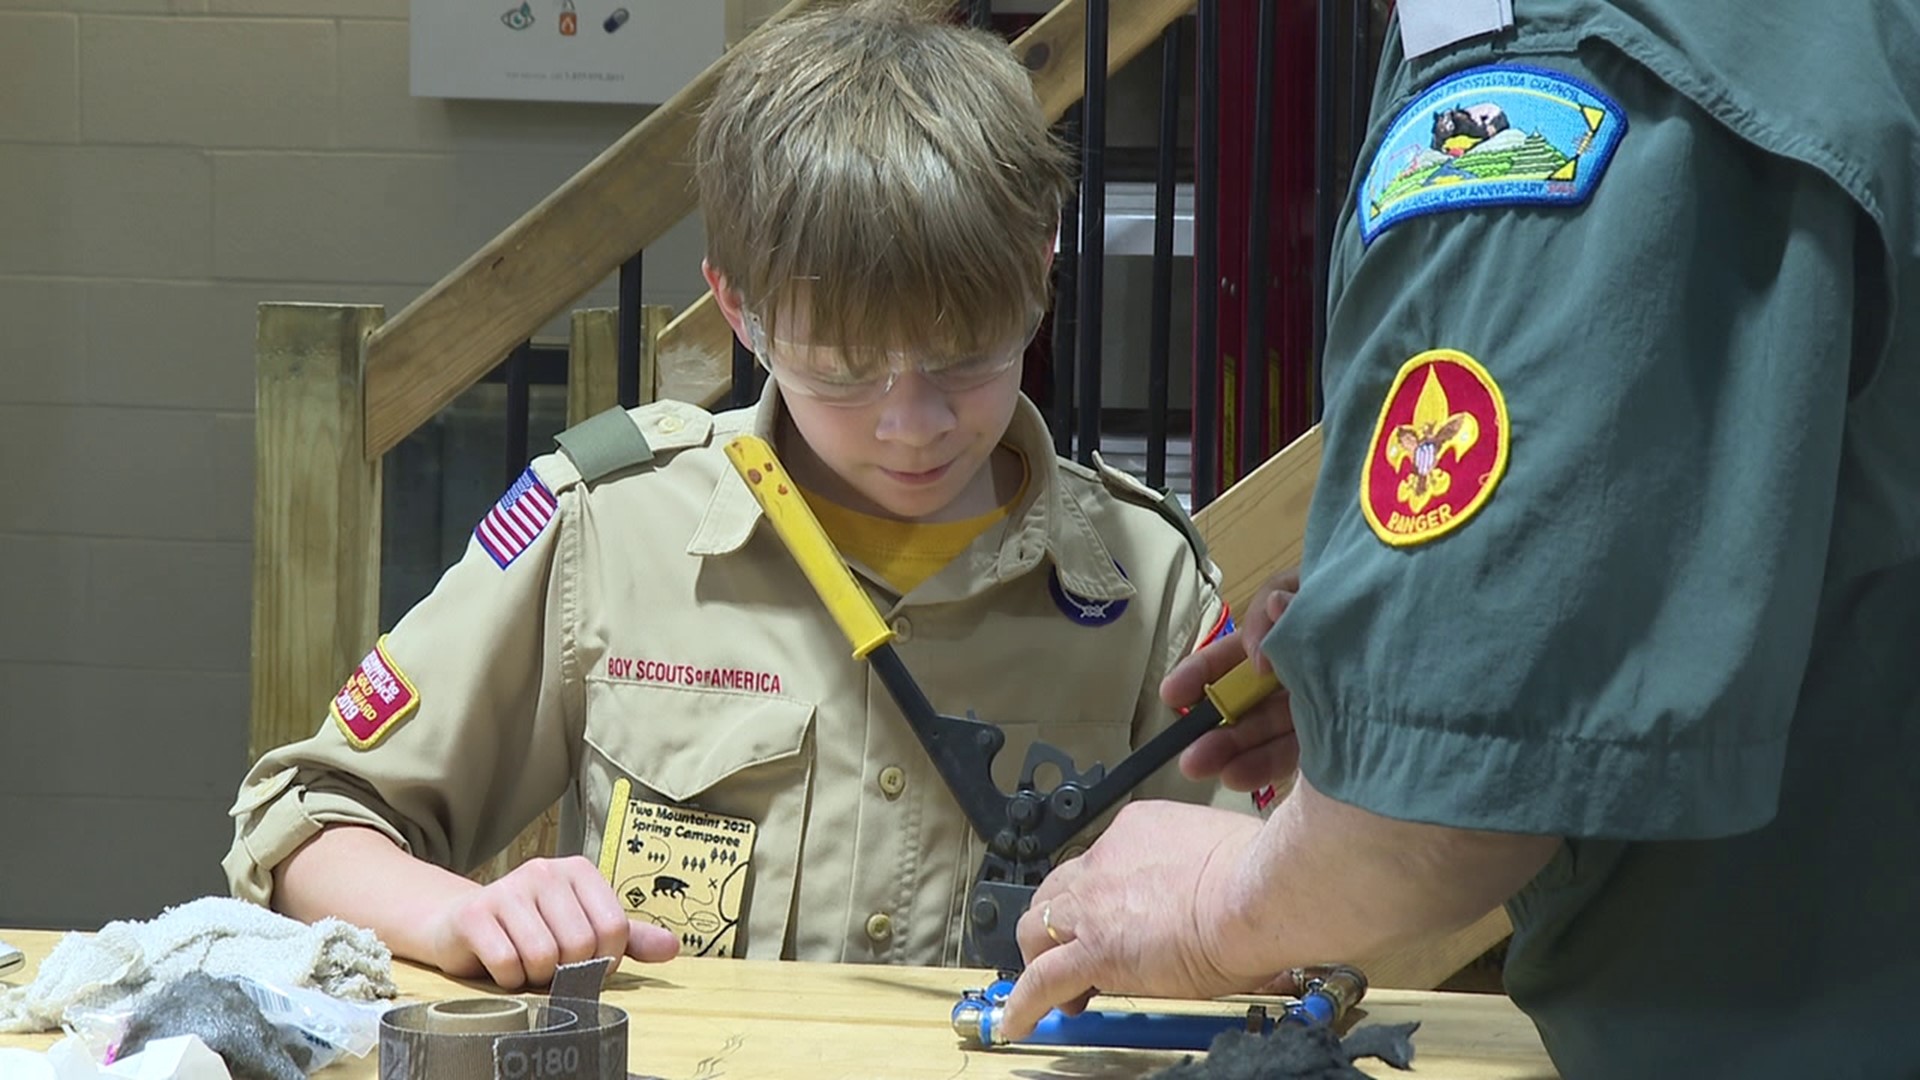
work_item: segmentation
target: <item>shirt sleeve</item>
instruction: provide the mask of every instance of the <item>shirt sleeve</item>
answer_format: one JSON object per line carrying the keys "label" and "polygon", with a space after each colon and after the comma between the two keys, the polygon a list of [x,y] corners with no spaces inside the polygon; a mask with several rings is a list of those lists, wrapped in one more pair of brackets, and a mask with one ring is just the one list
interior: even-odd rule
{"label": "shirt sleeve", "polygon": [[[1310,518],[1301,593],[1263,645],[1292,694],[1305,776],[1331,796],[1390,817],[1486,830],[1649,839],[1706,838],[1756,829],[1774,814],[1788,728],[1805,667],[1833,512],[1852,347],[1855,206],[1821,175],[1744,143],[1622,54],[1597,43],[1525,62],[1584,82],[1618,106],[1627,128],[1584,204],[1448,207],[1397,221],[1363,242],[1352,203],[1344,213],[1334,268],[1325,371],[1325,454]],[[1433,350],[1474,361],[1485,380],[1435,381],[1440,396],[1395,381]],[[1384,95],[1362,169],[1395,113],[1429,84],[1402,66],[1383,75]],[[1438,514],[1435,476],[1485,499]]]}
{"label": "shirt sleeve", "polygon": [[[1133,727],[1133,744],[1136,749],[1176,721],[1179,715],[1159,698],[1159,686],[1171,669],[1198,648],[1230,630],[1230,617],[1220,591],[1221,579],[1217,566],[1201,550],[1184,543],[1172,570],[1155,649],[1155,666],[1144,672]],[[1177,764],[1169,761],[1135,789],[1135,797],[1171,799],[1190,802],[1206,802],[1238,810],[1251,810],[1248,797],[1211,782],[1189,781],[1180,772]]]}
{"label": "shirt sleeve", "polygon": [[498,851],[565,791],[580,743],[581,681],[571,669],[575,590],[568,587],[575,562],[579,490],[556,481],[576,479],[562,458],[537,461],[475,529],[463,556],[420,603],[405,615],[348,680],[311,738],[269,751],[252,768],[233,807],[236,838],[224,864],[234,896],[269,903],[273,868],[328,824],[358,824],[378,829],[417,857],[464,873]]}

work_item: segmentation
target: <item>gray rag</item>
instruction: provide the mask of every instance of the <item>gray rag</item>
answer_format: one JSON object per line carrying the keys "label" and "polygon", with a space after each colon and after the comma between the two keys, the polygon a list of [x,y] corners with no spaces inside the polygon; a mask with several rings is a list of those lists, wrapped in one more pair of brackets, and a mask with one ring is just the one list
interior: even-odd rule
{"label": "gray rag", "polygon": [[0,991],[0,1033],[58,1031],[68,1007],[135,1007],[153,992],[192,970],[217,976],[247,975],[275,986],[310,986],[337,998],[365,1001],[396,996],[391,951],[370,931],[330,917],[308,925],[242,900],[208,896],[168,909],[149,922],[113,921],[94,934],[67,934],[42,963],[32,984]]}

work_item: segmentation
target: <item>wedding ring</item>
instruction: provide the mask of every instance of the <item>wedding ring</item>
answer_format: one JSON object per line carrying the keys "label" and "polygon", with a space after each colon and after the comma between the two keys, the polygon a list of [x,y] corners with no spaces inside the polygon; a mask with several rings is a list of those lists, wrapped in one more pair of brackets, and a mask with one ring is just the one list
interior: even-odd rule
{"label": "wedding ring", "polygon": [[1063,945],[1068,942],[1051,926],[1051,903],[1047,902],[1042,909],[1042,920],[1043,928],[1051,940],[1058,945]]}

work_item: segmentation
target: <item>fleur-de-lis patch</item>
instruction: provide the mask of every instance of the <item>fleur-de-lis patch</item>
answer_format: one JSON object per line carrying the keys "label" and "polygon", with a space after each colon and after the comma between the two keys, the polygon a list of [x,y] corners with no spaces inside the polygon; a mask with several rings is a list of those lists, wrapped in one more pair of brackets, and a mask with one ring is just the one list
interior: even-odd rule
{"label": "fleur-de-lis patch", "polygon": [[1361,481],[1361,505],[1372,531],[1389,545],[1407,546],[1432,540],[1460,526],[1483,506],[1504,473],[1511,434],[1503,396],[1487,370],[1471,357],[1455,350],[1437,349],[1420,353],[1403,364],[1386,396],[1372,439]]}

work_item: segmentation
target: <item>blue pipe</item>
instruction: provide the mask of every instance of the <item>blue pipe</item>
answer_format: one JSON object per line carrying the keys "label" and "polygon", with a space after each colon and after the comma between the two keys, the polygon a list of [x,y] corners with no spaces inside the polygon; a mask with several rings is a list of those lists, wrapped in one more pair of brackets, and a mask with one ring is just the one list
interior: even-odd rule
{"label": "blue pipe", "polygon": [[[1074,1016],[1050,1009],[1027,1037],[1017,1040],[1017,1044],[1205,1051],[1219,1034],[1237,1029],[1267,1035],[1277,1024],[1257,1005],[1244,1015],[1088,1011]],[[954,1031],[975,1048],[1015,1045],[1001,1030],[1005,1003],[1014,983],[999,979],[984,991],[968,991],[951,1012]],[[1336,1001],[1315,990],[1287,1009],[1279,1022],[1315,1026],[1331,1023],[1337,1012]]]}

